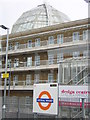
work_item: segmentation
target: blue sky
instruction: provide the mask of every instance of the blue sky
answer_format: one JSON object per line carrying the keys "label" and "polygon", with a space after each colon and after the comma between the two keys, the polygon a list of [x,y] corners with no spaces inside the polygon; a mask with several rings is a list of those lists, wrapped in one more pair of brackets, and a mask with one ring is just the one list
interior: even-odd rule
{"label": "blue sky", "polygon": [[[12,26],[16,21],[22,14],[22,13],[31,9],[37,7],[37,5],[44,4],[42,3],[46,2],[58,10],[64,13],[69,16],[70,19],[73,20],[83,19],[88,17],[88,4],[83,0],[0,0],[0,24],[3,24],[11,29],[9,30],[11,31]],[[6,31],[1,29],[0,27],[0,34],[3,35],[1,34],[6,34]]]}

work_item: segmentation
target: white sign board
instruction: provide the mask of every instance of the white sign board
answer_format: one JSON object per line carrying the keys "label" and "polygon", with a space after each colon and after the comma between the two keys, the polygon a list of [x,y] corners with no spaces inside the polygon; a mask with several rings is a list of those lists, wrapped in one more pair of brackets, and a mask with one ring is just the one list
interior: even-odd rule
{"label": "white sign board", "polygon": [[33,101],[33,111],[34,113],[47,114],[57,115],[58,113],[58,84],[56,83],[47,83],[45,84],[34,84],[34,88]]}
{"label": "white sign board", "polygon": [[61,85],[60,87],[59,85],[59,97],[62,98],[66,98],[64,97],[69,98],[87,98],[87,100],[90,95],[90,91],[88,87],[89,86],[82,86],[84,85],[80,86],[65,86]]}

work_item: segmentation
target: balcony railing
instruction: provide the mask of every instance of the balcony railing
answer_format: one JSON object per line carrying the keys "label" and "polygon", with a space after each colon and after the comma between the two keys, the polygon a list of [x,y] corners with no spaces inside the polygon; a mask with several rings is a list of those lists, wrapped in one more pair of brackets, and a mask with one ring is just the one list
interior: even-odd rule
{"label": "balcony railing", "polygon": [[[56,83],[58,81],[56,80],[49,81],[47,80],[28,80],[30,81],[24,80],[20,80],[16,82],[12,81],[10,81],[10,85],[8,81],[7,83],[7,86],[11,85],[9,86],[15,88],[16,87],[20,87],[21,85],[22,88],[25,87],[33,86],[33,84],[42,83]],[[3,80],[1,84],[0,82],[0,86],[4,86],[4,82]]]}
{"label": "balcony railing", "polygon": [[[54,42],[50,44],[48,40],[40,41],[40,44],[36,45],[35,41],[34,43],[33,41],[30,45],[30,47],[28,43],[24,44],[19,44],[19,46],[12,46],[7,50],[10,52],[14,52],[16,51],[21,52],[18,50],[23,50],[23,48],[25,53],[25,50],[34,50],[34,48],[36,48],[40,49],[44,47],[50,47],[48,46],[53,47],[57,47],[53,45],[59,45],[60,44],[65,45],[69,45],[66,43],[69,43],[70,45],[70,43],[74,45],[76,45],[73,43],[79,43],[80,44],[82,42],[85,42],[87,40],[83,40],[83,36],[82,35],[78,37],[81,39],[75,41],[74,42],[72,38],[74,37],[70,36],[72,37],[65,37],[63,38],[63,42],[62,44],[59,40],[59,43],[57,39],[54,39]],[[2,47],[2,50],[0,51],[5,52],[6,51],[6,47]],[[81,41],[81,42],[80,42],[80,41]]]}
{"label": "balcony railing", "polygon": [[[23,67],[36,67],[40,66],[49,65],[57,64],[57,59],[53,59],[52,61],[46,60],[35,61],[27,62],[22,62],[12,63],[8,65],[8,68],[12,68]],[[5,64],[4,65],[3,63],[2,68],[5,68]]]}
{"label": "balcony railing", "polygon": [[[12,71],[17,70],[19,71],[20,68],[20,70],[24,70],[31,69],[29,70],[40,69],[48,69],[49,67],[52,68],[50,67],[54,68],[58,68],[58,65],[59,63],[57,59],[54,59],[50,61],[48,60],[42,60],[38,61],[24,62],[19,61],[16,63],[12,63],[8,64],[8,71]],[[63,60],[59,62],[62,63],[65,67],[69,67],[67,66],[68,60],[71,64],[72,62],[71,67],[77,66],[78,63],[78,66],[87,66],[88,64],[88,60],[90,59],[87,58],[79,57],[77,58],[74,59],[74,58],[63,59]],[[3,72],[5,68],[5,64],[3,64],[0,68],[1,68],[0,71],[1,72]]]}

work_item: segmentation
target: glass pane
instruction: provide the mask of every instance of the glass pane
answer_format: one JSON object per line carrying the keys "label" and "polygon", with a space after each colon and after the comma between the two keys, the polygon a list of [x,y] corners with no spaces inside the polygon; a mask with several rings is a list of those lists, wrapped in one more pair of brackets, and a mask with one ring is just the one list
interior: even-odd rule
{"label": "glass pane", "polygon": [[35,47],[39,47],[40,45],[40,38],[39,38],[35,40]]}
{"label": "glass pane", "polygon": [[63,34],[59,34],[61,35],[57,35],[57,44],[62,44],[63,42]]}
{"label": "glass pane", "polygon": [[84,30],[83,33],[83,40],[87,40],[88,36],[88,34],[87,30]]}
{"label": "glass pane", "polygon": [[36,66],[40,65],[40,56],[35,56],[35,64]]}
{"label": "glass pane", "polygon": [[48,82],[52,82],[53,80],[53,75],[54,74],[50,73],[48,75]]}
{"label": "glass pane", "polygon": [[52,36],[51,35],[48,39],[48,44],[54,44],[54,37]]}
{"label": "glass pane", "polygon": [[73,35],[73,41],[79,40],[79,32],[74,32]]}
{"label": "glass pane", "polygon": [[53,64],[54,60],[54,56],[52,55],[48,55],[48,60],[49,64]]}
{"label": "glass pane", "polygon": [[28,57],[27,60],[27,66],[32,66],[32,57]]}
{"label": "glass pane", "polygon": [[30,39],[28,42],[28,48],[31,48],[32,46],[32,41]]}

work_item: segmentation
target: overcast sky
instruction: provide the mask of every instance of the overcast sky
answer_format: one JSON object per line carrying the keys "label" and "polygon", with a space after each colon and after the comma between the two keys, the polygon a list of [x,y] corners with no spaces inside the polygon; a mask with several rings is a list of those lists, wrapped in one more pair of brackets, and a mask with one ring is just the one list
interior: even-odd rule
{"label": "overcast sky", "polygon": [[[31,9],[37,7],[37,5],[44,4],[42,3],[46,2],[58,10],[64,13],[69,16],[70,19],[73,20],[83,19],[88,17],[88,4],[83,0],[0,0],[0,25],[2,24],[10,28],[10,32],[11,32],[12,26],[16,21],[22,14],[22,13]],[[6,34],[6,31],[1,29],[0,27],[0,34],[3,35],[1,34]]]}

